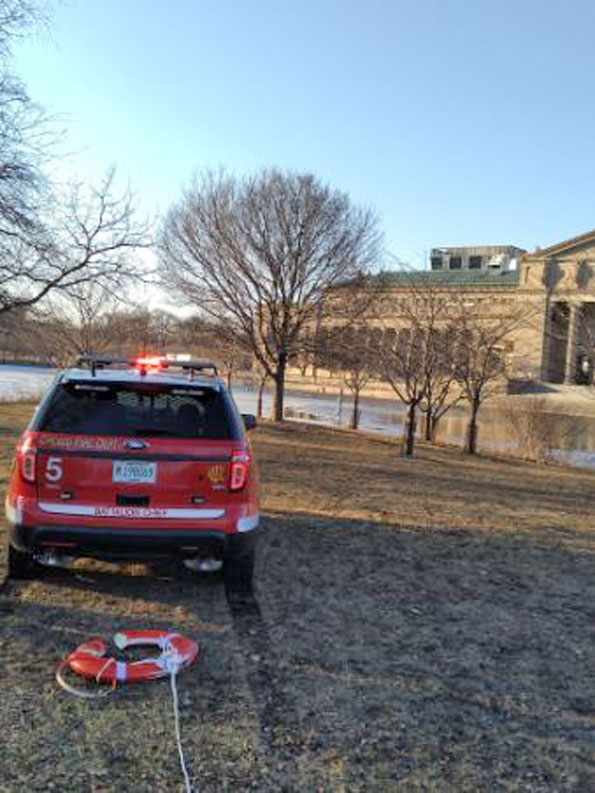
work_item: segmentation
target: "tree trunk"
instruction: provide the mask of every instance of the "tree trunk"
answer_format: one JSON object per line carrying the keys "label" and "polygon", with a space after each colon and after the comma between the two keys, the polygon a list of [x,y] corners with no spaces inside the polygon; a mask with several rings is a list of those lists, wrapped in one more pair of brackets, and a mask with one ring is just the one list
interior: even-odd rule
{"label": "tree trunk", "polygon": [[415,439],[416,417],[415,404],[411,403],[408,407],[407,414],[406,438],[405,456],[412,456],[414,449]]}
{"label": "tree trunk", "polygon": [[257,408],[257,416],[260,420],[263,415],[263,397],[264,389],[266,381],[266,378],[264,378],[260,381],[258,393]]}
{"label": "tree trunk", "polygon": [[279,358],[277,369],[275,375],[275,390],[274,401],[273,420],[278,421],[283,421],[283,416],[284,390],[285,386],[285,376],[287,361],[287,357],[286,353],[282,353]]}
{"label": "tree trunk", "polygon": [[425,440],[429,442],[433,441],[433,426],[434,422],[433,417],[431,411],[427,411],[425,414]]}
{"label": "tree trunk", "polygon": [[478,431],[477,422],[477,417],[480,405],[479,400],[473,400],[471,404],[471,415],[468,428],[466,451],[470,454],[475,454],[477,447],[477,435]]}
{"label": "tree trunk", "polygon": [[359,423],[360,414],[359,407],[359,390],[354,391],[353,404],[353,408],[351,422],[351,428],[355,430],[358,429]]}
{"label": "tree trunk", "polygon": [[439,418],[434,415],[431,415],[430,439],[430,443],[434,443],[436,438],[438,422],[439,422]]}
{"label": "tree trunk", "polygon": [[230,368],[227,373],[227,387],[229,391],[231,389],[232,377],[232,369]]}
{"label": "tree trunk", "polygon": [[339,427],[342,426],[343,406],[343,388],[341,387],[339,394],[338,400],[337,411],[337,424]]}

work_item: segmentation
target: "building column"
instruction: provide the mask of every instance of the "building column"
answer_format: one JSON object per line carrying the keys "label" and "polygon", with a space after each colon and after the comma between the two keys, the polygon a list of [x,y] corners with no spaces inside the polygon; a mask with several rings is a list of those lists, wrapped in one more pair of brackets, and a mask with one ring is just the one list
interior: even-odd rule
{"label": "building column", "polygon": [[575,384],[576,380],[576,363],[577,343],[579,319],[580,305],[569,304],[569,311],[568,330],[564,374],[564,384]]}

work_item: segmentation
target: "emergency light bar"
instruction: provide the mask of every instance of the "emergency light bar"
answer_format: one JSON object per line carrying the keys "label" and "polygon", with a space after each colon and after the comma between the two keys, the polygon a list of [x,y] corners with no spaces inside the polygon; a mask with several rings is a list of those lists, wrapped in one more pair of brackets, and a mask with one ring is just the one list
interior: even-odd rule
{"label": "emergency light bar", "polygon": [[158,356],[149,356],[145,355],[134,358],[123,358],[89,354],[78,357],[77,366],[89,367],[94,377],[97,369],[112,368],[130,368],[137,369],[140,374],[145,374],[149,371],[159,371],[165,369],[178,369],[189,373],[192,378],[194,373],[209,370],[214,377],[218,376],[217,366],[213,362],[205,360],[191,360],[177,361]]}

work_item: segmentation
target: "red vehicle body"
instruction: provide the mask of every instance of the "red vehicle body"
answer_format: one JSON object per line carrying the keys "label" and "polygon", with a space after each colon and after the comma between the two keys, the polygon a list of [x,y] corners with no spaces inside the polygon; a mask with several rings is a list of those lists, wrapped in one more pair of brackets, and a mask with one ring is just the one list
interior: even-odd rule
{"label": "red vehicle body", "polygon": [[245,429],[256,424],[252,416],[241,416],[220,378],[204,374],[215,366],[206,362],[185,362],[177,365],[181,372],[173,374],[172,364],[142,360],[130,363],[112,359],[85,358],[79,367],[62,372],[41,403],[18,444],[6,502],[6,514],[9,524],[9,574],[19,578],[32,574],[35,558],[89,556],[109,560],[129,559],[148,560],[177,556],[187,560],[222,560],[226,579],[244,583],[251,581],[259,520],[258,479]]}

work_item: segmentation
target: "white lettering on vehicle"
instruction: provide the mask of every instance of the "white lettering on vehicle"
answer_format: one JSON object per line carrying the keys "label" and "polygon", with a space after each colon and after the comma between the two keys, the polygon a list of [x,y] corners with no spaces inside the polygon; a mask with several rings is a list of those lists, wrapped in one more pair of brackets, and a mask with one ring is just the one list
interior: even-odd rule
{"label": "white lettering on vehicle", "polygon": [[205,520],[222,518],[225,514],[225,509],[200,509],[118,506],[83,505],[46,502],[40,502],[39,507],[42,511],[55,514],[104,518],[137,519],[192,519]]}
{"label": "white lettering on vehicle", "polygon": [[139,517],[144,518],[163,518],[167,517],[167,509],[163,508],[131,507],[101,507],[97,506],[94,513],[96,517],[118,517],[135,518]]}
{"label": "white lettering on vehicle", "polygon": [[47,461],[45,476],[47,480],[53,483],[57,482],[61,479],[63,474],[62,465],[62,458],[58,457],[50,456]]}

